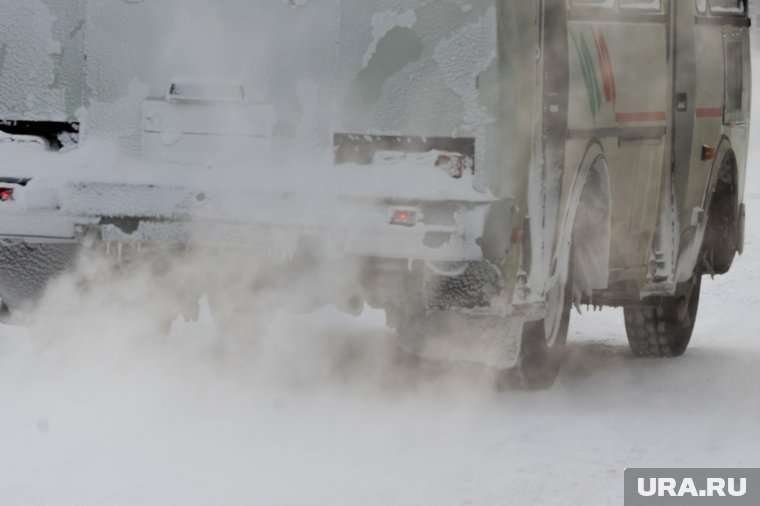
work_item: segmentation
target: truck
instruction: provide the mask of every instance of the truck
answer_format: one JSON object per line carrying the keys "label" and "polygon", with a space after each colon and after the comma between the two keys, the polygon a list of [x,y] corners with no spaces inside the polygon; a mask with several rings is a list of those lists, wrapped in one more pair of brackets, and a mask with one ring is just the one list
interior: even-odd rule
{"label": "truck", "polygon": [[404,353],[428,358],[483,363],[497,371],[500,383],[543,389],[553,385],[562,363],[573,306],[622,306],[631,350],[641,357],[674,357],[685,353],[695,326],[702,276],[725,274],[744,245],[744,191],[751,101],[750,22],[746,0],[73,0],[2,0],[0,24],[0,298],[6,313],[30,311],[52,281],[97,250],[119,261],[154,262],[157,278],[187,255],[203,256],[205,268],[185,277],[195,282],[145,295],[193,300],[206,290],[218,324],[248,334],[278,307],[306,310],[328,303],[355,314],[367,305],[384,310]]}

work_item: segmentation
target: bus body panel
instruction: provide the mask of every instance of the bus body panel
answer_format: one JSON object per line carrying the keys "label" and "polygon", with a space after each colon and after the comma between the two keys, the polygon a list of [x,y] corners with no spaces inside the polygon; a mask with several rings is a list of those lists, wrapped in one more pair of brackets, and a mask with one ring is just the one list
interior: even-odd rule
{"label": "bus body panel", "polygon": [[[591,139],[595,139],[602,143],[610,168],[612,200],[612,243],[610,261],[611,282],[638,279],[649,262],[653,233],[658,217],[659,197],[667,145],[669,89],[668,27],[664,10],[644,11],[633,16],[631,12],[610,12],[606,9],[589,8],[581,3],[571,5],[570,37],[568,42],[572,72],[569,131],[570,143],[578,145],[566,161],[566,168],[570,170],[579,163],[579,153]],[[642,188],[642,192],[632,192],[630,188]]]}

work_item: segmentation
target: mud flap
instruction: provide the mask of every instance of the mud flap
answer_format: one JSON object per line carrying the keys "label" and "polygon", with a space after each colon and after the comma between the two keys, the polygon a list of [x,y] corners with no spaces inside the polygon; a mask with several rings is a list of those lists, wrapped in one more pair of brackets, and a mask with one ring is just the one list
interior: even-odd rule
{"label": "mud flap", "polygon": [[498,369],[510,369],[516,365],[519,357],[522,331],[525,319],[509,314],[504,282],[499,268],[486,261],[455,264],[428,264],[421,273],[423,289],[420,306],[409,310],[399,331],[402,337],[401,346],[404,350],[425,359],[436,361],[480,364]]}
{"label": "mud flap", "polygon": [[42,296],[50,281],[61,274],[74,265],[79,252],[79,246],[75,244],[37,244],[33,245],[21,243],[0,245],[0,263],[3,267],[0,271],[0,296],[3,305],[11,310],[25,309],[34,305]]}

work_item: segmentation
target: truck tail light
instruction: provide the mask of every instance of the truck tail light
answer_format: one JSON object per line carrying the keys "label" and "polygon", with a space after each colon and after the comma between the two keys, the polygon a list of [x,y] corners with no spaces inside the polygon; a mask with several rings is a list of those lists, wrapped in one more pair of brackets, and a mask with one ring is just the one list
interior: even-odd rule
{"label": "truck tail light", "polygon": [[5,202],[14,200],[14,189],[12,188],[0,188],[0,202]]}
{"label": "truck tail light", "polygon": [[402,209],[398,209],[393,212],[390,223],[393,225],[412,227],[416,226],[418,216],[417,211],[413,210]]}

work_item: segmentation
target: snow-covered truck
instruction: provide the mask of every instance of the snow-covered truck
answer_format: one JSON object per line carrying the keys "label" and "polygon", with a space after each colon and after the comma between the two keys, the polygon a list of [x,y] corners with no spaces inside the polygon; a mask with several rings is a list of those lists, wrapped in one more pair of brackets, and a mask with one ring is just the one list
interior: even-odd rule
{"label": "snow-covered truck", "polygon": [[[749,17],[741,0],[0,0],[0,298],[9,311],[29,308],[51,280],[70,266],[83,248],[101,247],[121,255],[190,249],[243,252],[232,273],[245,277],[250,265],[264,265],[271,290],[309,280],[324,302],[355,312],[366,304],[385,310],[403,349],[417,354],[486,362],[526,386],[550,386],[560,365],[572,305],[622,306],[631,347],[638,356],[678,356],[686,350],[695,322],[702,275],[726,273],[743,245],[743,193],[750,106]],[[224,300],[245,314],[264,296],[254,290]]]}

